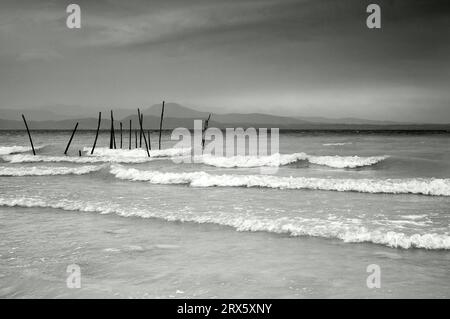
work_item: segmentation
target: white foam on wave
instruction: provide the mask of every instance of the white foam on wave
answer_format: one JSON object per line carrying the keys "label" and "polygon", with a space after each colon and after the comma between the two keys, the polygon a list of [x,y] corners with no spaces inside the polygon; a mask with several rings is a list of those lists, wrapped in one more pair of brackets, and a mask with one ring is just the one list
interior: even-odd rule
{"label": "white foam on wave", "polygon": [[[125,158],[136,158],[149,157],[145,149],[134,149],[130,150],[126,149],[117,149],[101,148],[97,148],[94,150],[94,154],[90,155],[91,148],[86,147],[82,150],[89,153],[85,154],[89,156],[102,157],[109,157],[116,158],[114,157]],[[187,155],[191,153],[191,148],[167,148],[169,149],[155,150],[149,150],[150,157],[171,157],[176,156]]]}
{"label": "white foam on wave", "polygon": [[[361,157],[357,156],[316,156],[303,153],[281,154],[278,153],[266,156],[239,156],[241,155],[226,157],[214,156],[207,154],[196,156],[192,159],[194,163],[201,163],[212,166],[223,168],[247,168],[267,166],[274,167],[282,166],[304,160],[314,164],[326,166],[334,168],[354,168],[373,165],[387,158],[388,156]],[[95,149],[94,154],[90,154],[91,148],[84,147],[83,151],[86,152],[83,157],[65,156],[39,155],[35,156],[31,154],[11,154],[2,156],[2,160],[14,163],[39,162],[58,162],[91,163],[107,162],[116,163],[143,163],[157,159],[165,159],[178,160],[186,156],[190,156],[191,148],[172,148],[161,150],[151,150],[149,158],[145,149],[137,149],[129,150],[119,149],[99,148]]]}
{"label": "white foam on wave", "polygon": [[10,207],[32,207],[61,209],[71,211],[94,212],[105,214],[113,213],[125,217],[137,216],[144,218],[158,218],[170,221],[193,222],[202,224],[211,223],[232,227],[239,231],[262,231],[274,233],[287,234],[294,236],[307,236],[338,239],[348,243],[370,242],[396,248],[450,249],[450,235],[434,233],[420,233],[410,234],[380,229],[370,230],[363,226],[337,221],[331,221],[326,219],[297,217],[292,219],[284,217],[278,218],[244,216],[236,214],[227,214],[223,212],[203,213],[160,211],[149,209],[133,207],[124,207],[108,202],[87,202],[72,200],[52,200],[37,198],[18,197],[12,198],[0,198],[0,205]]}
{"label": "white foam on wave", "polygon": [[404,218],[405,219],[414,220],[423,219],[429,216],[426,214],[422,214],[420,215],[401,215],[400,217]]}
{"label": "white foam on wave", "polygon": [[349,192],[400,194],[416,194],[440,196],[450,196],[450,179],[436,179],[432,178],[428,179],[421,178],[403,179],[345,179],[323,178],[289,177],[266,175],[237,175],[233,174],[215,175],[204,172],[171,173],[155,171],[145,171],[132,168],[126,168],[120,165],[112,165],[110,171],[116,178],[135,181],[145,181],[156,184],[186,184],[193,187],[258,187],[284,189],[304,189]]}
{"label": "white foam on wave", "polygon": [[302,160],[308,160],[308,155],[304,153],[282,154],[277,153],[272,155],[264,156],[241,156],[241,155],[226,157],[218,156],[214,156],[207,154],[195,157],[195,162],[200,162],[207,165],[219,167],[224,168],[232,168],[236,167],[247,168],[264,166],[275,167],[286,165]]}
{"label": "white foam on wave", "polygon": [[315,156],[304,153],[278,154],[268,155],[270,156],[237,156],[225,157],[213,156],[206,154],[195,158],[195,162],[200,162],[208,165],[225,168],[230,168],[237,167],[246,168],[266,166],[273,167],[283,166],[300,161],[305,160],[313,164],[326,166],[334,168],[354,168],[373,165],[385,160],[389,156],[375,156],[371,157],[349,156]]}
{"label": "white foam on wave", "polygon": [[61,162],[84,163],[99,163],[103,162],[118,163],[143,163],[159,159],[169,158],[184,155],[190,153],[190,149],[174,148],[150,151],[150,158],[145,150],[141,149],[126,150],[120,149],[96,148],[93,155],[90,154],[91,148],[84,147],[83,151],[87,153],[82,156],[60,156],[44,155],[20,154],[6,155],[2,156],[3,160],[8,162],[15,163],[51,162]]}
{"label": "white foam on wave", "polygon": [[35,156],[31,154],[16,154],[14,155],[8,155],[2,156],[2,160],[12,163],[23,163],[46,162],[52,162],[56,163],[60,162],[81,163],[101,163],[105,162],[122,163],[142,163],[153,160],[150,158],[132,158],[124,157],[126,158],[116,157],[117,158],[109,157],[97,157],[83,156],[79,157],[71,156],[57,156],[37,155]]}
{"label": "white foam on wave", "polygon": [[379,163],[389,157],[387,156],[360,157],[358,156],[340,156],[337,155],[333,156],[308,156],[308,162],[319,165],[323,165],[335,168],[354,168],[366,166],[370,166]]}
{"label": "white foam on wave", "polygon": [[349,145],[353,143],[351,142],[339,142],[335,143],[327,143],[321,144],[324,146],[340,146]]}
{"label": "white foam on wave", "polygon": [[[0,155],[7,155],[11,154],[27,152],[32,151],[32,148],[27,146],[19,146],[16,145],[12,146],[0,146]],[[36,151],[37,150],[40,149],[44,147],[44,145],[40,145],[42,146],[36,146],[34,147]]]}
{"label": "white foam on wave", "polygon": [[91,166],[87,166],[75,167],[48,167],[44,166],[24,167],[10,167],[0,166],[0,176],[36,176],[59,175],[79,175],[88,174],[99,170],[105,167],[103,166]]}

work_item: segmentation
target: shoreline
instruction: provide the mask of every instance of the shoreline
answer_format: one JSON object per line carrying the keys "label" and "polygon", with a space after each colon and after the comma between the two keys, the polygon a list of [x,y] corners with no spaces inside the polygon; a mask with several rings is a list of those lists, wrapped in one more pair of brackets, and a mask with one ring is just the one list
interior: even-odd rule
{"label": "shoreline", "polygon": [[[125,217],[109,214],[84,213],[43,208],[12,208],[0,207],[0,231],[5,240],[1,248],[0,297],[5,298],[28,298],[37,297],[60,298],[130,298],[358,298],[448,298],[450,284],[446,275],[450,254],[444,251],[432,251],[421,249],[397,249],[369,243],[345,243],[339,240],[309,237],[293,237],[288,235],[263,232],[239,232],[230,227],[214,224],[200,224],[188,222],[169,222],[155,218]],[[80,264],[82,276],[82,288],[69,290],[65,285],[67,264]],[[371,264],[380,264],[383,284],[380,289],[369,289],[366,285],[367,272],[366,267]]]}

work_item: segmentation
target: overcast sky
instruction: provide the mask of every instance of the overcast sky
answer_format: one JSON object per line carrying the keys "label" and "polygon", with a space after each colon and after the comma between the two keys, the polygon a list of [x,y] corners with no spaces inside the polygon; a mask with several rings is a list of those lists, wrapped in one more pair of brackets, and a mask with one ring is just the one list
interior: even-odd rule
{"label": "overcast sky", "polygon": [[[148,106],[164,100],[215,112],[267,112],[273,114],[299,116],[354,117],[383,120],[450,123],[450,0],[365,1],[361,0],[227,0],[67,1],[20,1],[1,0],[0,5],[0,108],[13,108],[59,104],[118,108]],[[366,26],[366,7],[370,2],[381,5],[382,30],[369,30]],[[66,5],[77,2],[81,8],[81,29],[67,29],[66,24]]]}

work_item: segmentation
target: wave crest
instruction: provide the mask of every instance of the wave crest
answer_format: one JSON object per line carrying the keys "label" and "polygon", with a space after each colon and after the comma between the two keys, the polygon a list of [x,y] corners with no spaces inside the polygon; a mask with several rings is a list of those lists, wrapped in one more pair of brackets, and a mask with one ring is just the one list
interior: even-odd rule
{"label": "wave crest", "polygon": [[44,166],[24,167],[0,167],[0,176],[36,176],[59,175],[79,175],[88,174],[92,172],[98,171],[105,166],[93,166],[71,167],[48,167]]}
{"label": "wave crest", "polygon": [[414,194],[440,196],[450,196],[450,179],[419,178],[405,179],[386,179],[382,180],[370,179],[345,179],[323,178],[287,177],[264,175],[235,175],[231,174],[215,175],[204,172],[170,173],[155,171],[145,171],[132,168],[126,168],[120,165],[112,165],[110,171],[111,174],[120,179],[136,181],[145,181],[156,184],[186,184],[193,187],[258,187],[284,189],[304,189],[349,192],[400,194]]}
{"label": "wave crest", "polygon": [[308,161],[313,164],[329,166],[335,168],[354,168],[374,165],[388,158],[386,155],[382,156],[365,157],[353,156],[340,156],[337,155],[333,156],[308,156]]}
{"label": "wave crest", "polygon": [[37,155],[35,156],[31,154],[16,154],[14,155],[8,155],[2,156],[2,159],[8,162],[13,163],[27,163],[44,162],[57,163],[62,162],[79,163],[83,164],[88,163],[102,163],[106,162],[125,163],[143,163],[152,159],[144,158],[122,158],[100,157],[96,157],[84,156],[80,157],[66,156],[55,156]]}
{"label": "wave crest", "polygon": [[[303,153],[281,154],[278,153],[266,156],[242,156],[240,155],[227,157],[217,156],[206,154],[192,157],[194,163],[199,163],[222,168],[249,168],[266,166],[271,167],[275,167],[287,165],[300,161],[307,161],[312,164],[327,166],[333,168],[355,168],[373,165],[378,163],[389,157],[385,156],[362,157],[358,156],[316,156]],[[2,156],[3,160],[13,163],[40,162],[62,162],[85,163],[98,163],[102,162],[121,163],[143,163],[157,159],[178,159],[191,155],[191,148],[172,148],[161,150],[152,150],[149,157],[144,149],[136,149],[130,150],[102,148],[95,149],[94,154],[90,155],[91,148],[86,147],[82,150],[87,153],[81,157],[42,155],[34,156],[30,154],[16,154],[20,149],[5,150],[8,154]],[[29,151],[25,147],[22,151]]]}
{"label": "wave crest", "polygon": [[324,146],[340,146],[349,145],[353,143],[351,142],[338,142],[334,143],[327,143],[321,144]]}
{"label": "wave crest", "polygon": [[385,160],[389,156],[375,156],[371,157],[349,156],[315,156],[304,153],[282,154],[278,154],[268,155],[270,156],[241,156],[223,157],[207,155],[203,155],[196,158],[196,161],[209,165],[224,168],[246,168],[266,166],[275,167],[282,166],[305,160],[312,164],[321,165],[336,168],[354,168],[373,165]]}
{"label": "wave crest", "polygon": [[[120,149],[98,148],[95,149],[94,154],[90,155],[91,148],[85,147],[84,146],[83,151],[88,152],[87,156],[100,157],[123,158],[137,158],[148,157],[147,153],[145,149],[134,149],[130,150],[126,149]],[[150,157],[171,157],[176,156],[187,155],[191,153],[191,148],[167,148],[169,149],[155,150],[149,150]]]}
{"label": "wave crest", "polygon": [[155,160],[174,156],[178,156],[190,153],[190,149],[172,148],[171,149],[157,150],[150,151],[151,157],[148,157],[146,151],[142,149],[125,150],[121,149],[96,148],[94,154],[90,155],[91,148],[84,147],[83,151],[89,153],[82,156],[59,156],[45,155],[19,154],[3,155],[2,159],[9,162],[14,163],[52,162],[90,163],[100,163],[104,162],[117,163],[143,163]]}
{"label": "wave crest", "polygon": [[102,214],[113,213],[125,217],[159,218],[163,220],[200,223],[212,223],[232,227],[238,231],[262,231],[273,233],[288,234],[292,236],[305,236],[338,239],[348,243],[355,243],[368,242],[396,248],[421,248],[438,250],[439,249],[450,249],[450,236],[436,233],[408,234],[378,229],[369,230],[365,227],[348,225],[342,222],[334,222],[326,219],[310,218],[296,218],[292,220],[285,218],[243,217],[235,214],[231,215],[218,212],[211,214],[181,214],[177,212],[163,211],[156,211],[152,209],[144,210],[131,207],[124,208],[109,202],[86,202],[74,200],[50,200],[39,198],[16,197],[14,198],[0,198],[0,206],[15,207],[30,207],[62,209],[70,211],[94,212]]}
{"label": "wave crest", "polygon": [[[30,151],[32,151],[32,148],[27,146],[19,146],[15,145],[13,146],[0,146],[0,155],[6,155],[18,153],[22,153]],[[43,145],[39,146],[34,146],[35,150],[41,149],[45,146]]]}

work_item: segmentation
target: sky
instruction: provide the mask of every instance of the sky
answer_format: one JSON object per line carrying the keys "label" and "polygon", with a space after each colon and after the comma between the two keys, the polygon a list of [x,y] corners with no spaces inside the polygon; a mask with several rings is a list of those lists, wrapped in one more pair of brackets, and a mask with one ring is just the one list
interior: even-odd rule
{"label": "sky", "polygon": [[[21,1],[1,0],[0,5],[0,108],[38,107],[52,105],[123,108],[146,107],[164,100],[211,112],[261,112],[286,116],[322,116],[330,118],[356,117],[369,119],[427,123],[450,123],[450,2],[446,0],[339,0],[171,0]],[[381,29],[368,29],[366,25],[366,8],[371,2],[381,6]],[[66,25],[66,8],[72,2],[81,7],[81,29],[69,29]]]}

